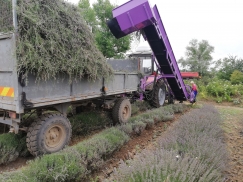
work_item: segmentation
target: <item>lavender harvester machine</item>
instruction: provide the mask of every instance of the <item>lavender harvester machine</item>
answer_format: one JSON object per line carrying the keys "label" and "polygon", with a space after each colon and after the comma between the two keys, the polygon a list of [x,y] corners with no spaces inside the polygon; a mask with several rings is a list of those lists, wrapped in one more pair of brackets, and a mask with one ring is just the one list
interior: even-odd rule
{"label": "lavender harvester machine", "polygon": [[[112,10],[113,18],[107,22],[108,26],[113,35],[118,39],[130,34],[136,31],[140,31],[145,39],[149,44],[153,52],[152,59],[155,62],[157,69],[156,75],[146,76],[142,79],[141,78],[140,88],[142,91],[140,95],[140,99],[143,99],[146,94],[143,94],[147,86],[151,84],[155,84],[161,80],[166,88],[168,100],[169,103],[173,103],[174,99],[181,101],[181,102],[190,99],[190,86],[184,84],[180,71],[171,46],[158,10],[156,4],[152,9],[148,0],[131,0],[126,3]],[[153,79],[155,81],[150,81]]]}

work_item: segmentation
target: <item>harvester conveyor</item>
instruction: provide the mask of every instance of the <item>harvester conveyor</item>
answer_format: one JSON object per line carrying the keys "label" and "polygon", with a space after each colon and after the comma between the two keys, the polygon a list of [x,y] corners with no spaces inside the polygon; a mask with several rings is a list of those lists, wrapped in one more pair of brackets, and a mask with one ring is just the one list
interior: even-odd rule
{"label": "harvester conveyor", "polygon": [[156,59],[156,63],[160,72],[160,73],[167,83],[175,99],[182,101],[189,100],[190,95],[187,91],[186,86],[184,83],[170,43],[168,38],[163,24],[158,10],[156,5],[152,8],[147,0],[130,0],[130,1],[112,10],[113,15],[113,19],[107,23],[111,31],[116,38],[120,38],[125,36],[133,32],[140,30],[144,37],[148,42],[151,48]]}

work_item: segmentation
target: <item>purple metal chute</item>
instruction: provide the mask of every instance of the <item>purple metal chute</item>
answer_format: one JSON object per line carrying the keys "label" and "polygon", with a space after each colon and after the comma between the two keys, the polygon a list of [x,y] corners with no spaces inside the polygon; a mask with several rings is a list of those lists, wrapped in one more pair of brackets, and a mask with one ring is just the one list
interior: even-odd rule
{"label": "purple metal chute", "polygon": [[188,100],[190,97],[190,93],[187,92],[186,87],[181,76],[179,68],[177,63],[171,46],[164,27],[159,13],[156,5],[152,8],[147,0],[132,0],[116,8],[112,11],[113,15],[113,19],[106,23],[113,34],[116,38],[120,38],[125,36],[135,31],[143,30],[142,31],[151,48],[156,59],[156,63],[163,78],[165,78],[172,93],[177,100]]}

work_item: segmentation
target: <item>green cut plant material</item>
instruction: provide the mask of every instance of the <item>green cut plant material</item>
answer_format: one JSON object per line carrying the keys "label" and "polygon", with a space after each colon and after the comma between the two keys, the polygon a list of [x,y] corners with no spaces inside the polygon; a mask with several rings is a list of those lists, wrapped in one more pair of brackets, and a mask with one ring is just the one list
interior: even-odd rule
{"label": "green cut plant material", "polygon": [[11,0],[0,0],[0,34],[3,33],[5,33],[9,31],[13,30],[13,20],[12,9],[12,5]]}
{"label": "green cut plant material", "polygon": [[84,77],[93,81],[103,77],[108,78],[113,74],[113,70],[107,63],[105,58],[95,45],[95,41],[90,29],[86,24],[81,15],[79,8],[62,0],[37,0],[19,0],[17,9],[18,21],[18,29],[17,48],[16,53],[18,61],[18,65],[17,69],[22,78],[26,78],[30,74],[36,75],[36,81],[63,78],[63,75],[67,75],[70,82]]}

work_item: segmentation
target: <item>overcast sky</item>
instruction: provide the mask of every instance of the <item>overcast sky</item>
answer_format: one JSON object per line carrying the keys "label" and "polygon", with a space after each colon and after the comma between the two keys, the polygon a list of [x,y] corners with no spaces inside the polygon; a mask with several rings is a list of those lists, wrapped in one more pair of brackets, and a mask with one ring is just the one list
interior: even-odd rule
{"label": "overcast sky", "polygon": [[[159,11],[168,36],[174,53],[177,60],[184,55],[186,46],[187,46],[190,40],[194,39],[203,40],[207,40],[215,49],[213,56],[215,60],[226,57],[230,55],[240,57],[238,58],[243,58],[243,0],[149,0],[151,6],[157,5]],[[110,0],[110,2],[119,5],[120,5],[130,0]],[[67,0],[76,4],[77,4],[79,0]],[[97,0],[90,0],[91,4]]]}

